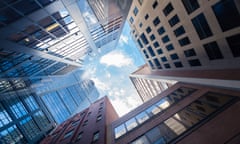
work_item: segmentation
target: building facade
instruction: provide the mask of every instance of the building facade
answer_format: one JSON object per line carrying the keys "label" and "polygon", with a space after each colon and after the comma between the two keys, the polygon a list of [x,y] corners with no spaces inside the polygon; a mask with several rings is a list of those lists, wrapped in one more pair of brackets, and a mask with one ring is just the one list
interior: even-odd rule
{"label": "building facade", "polygon": [[41,144],[64,143],[80,143],[78,144],[84,143],[88,144],[92,143],[97,144],[104,144],[106,143],[107,133],[107,127],[110,123],[118,118],[118,116],[112,105],[109,100],[106,96],[102,98],[93,103],[86,109],[70,118],[57,127],[57,128],[42,141]]}
{"label": "building facade", "polygon": [[239,42],[240,36],[240,3],[236,0],[215,0],[211,1],[203,0],[181,0],[177,1],[171,0],[153,0],[149,1],[143,0],[134,0],[127,18],[131,28],[131,33],[137,44],[146,62],[151,69],[152,78],[165,79],[180,81],[191,83],[198,83],[208,85],[220,86],[239,89],[240,83],[238,74],[239,72]]}
{"label": "building facade", "polygon": [[176,81],[169,80],[155,79],[148,78],[148,73],[147,73],[143,76],[142,77],[138,77],[137,74],[142,71],[147,71],[150,75],[150,70],[146,63],[145,65],[142,66],[137,70],[131,74],[129,75],[130,79],[132,82],[138,93],[138,94],[143,102],[145,102],[156,96],[176,83]]}
{"label": "building facade", "polygon": [[172,143],[185,144],[187,143],[192,144],[209,144],[220,143],[235,144],[239,143],[240,138],[239,131],[240,126],[238,123],[240,119],[236,116],[239,112],[240,103],[239,102],[239,91],[234,91],[199,85],[180,83],[178,83],[135,109],[112,123],[109,128],[109,144],[121,144],[125,143],[136,144],[151,144],[155,143],[162,144]]}

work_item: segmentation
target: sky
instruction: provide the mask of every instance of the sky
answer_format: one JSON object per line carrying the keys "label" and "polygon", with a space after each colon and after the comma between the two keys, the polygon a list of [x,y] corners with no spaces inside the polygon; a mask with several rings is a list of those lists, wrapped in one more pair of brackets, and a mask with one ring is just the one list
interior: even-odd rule
{"label": "sky", "polygon": [[123,30],[116,48],[112,51],[96,59],[89,59],[87,64],[85,64],[85,76],[93,80],[100,93],[101,97],[107,95],[118,114],[121,116],[127,113],[131,110],[143,103],[138,95],[138,94],[129,77],[130,74],[138,69],[138,67],[145,63],[142,56],[139,51],[131,37],[130,32],[130,28],[127,21],[124,26]]}

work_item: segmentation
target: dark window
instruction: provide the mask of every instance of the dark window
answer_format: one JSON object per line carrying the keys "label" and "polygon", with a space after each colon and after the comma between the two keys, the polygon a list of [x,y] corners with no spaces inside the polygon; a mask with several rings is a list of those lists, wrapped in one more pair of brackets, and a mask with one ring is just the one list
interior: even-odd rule
{"label": "dark window", "polygon": [[161,27],[157,30],[159,35],[162,35],[165,31],[164,27]]}
{"label": "dark window", "polygon": [[194,11],[199,8],[198,0],[182,0],[182,2],[188,14],[192,13]]}
{"label": "dark window", "polygon": [[140,36],[141,39],[146,46],[148,43],[149,43],[144,33],[143,32]]}
{"label": "dark window", "polygon": [[143,50],[143,52],[146,58],[148,59],[149,57],[146,51],[147,50]]}
{"label": "dark window", "polygon": [[164,67],[168,69],[169,68],[171,68],[170,65],[171,64],[164,64]]}
{"label": "dark window", "polygon": [[156,58],[155,57],[154,62],[158,69],[161,69],[161,65],[158,59]]}
{"label": "dark window", "polygon": [[153,33],[150,37],[151,41],[155,40],[155,37]]}
{"label": "dark window", "polygon": [[185,33],[185,30],[183,26],[178,27],[175,31],[174,29],[174,32],[175,36],[177,37]]}
{"label": "dark window", "polygon": [[138,0],[139,4],[142,5],[143,1],[144,0]]}
{"label": "dark window", "polygon": [[154,9],[158,6],[158,2],[156,0],[152,5],[153,9]]}
{"label": "dark window", "polygon": [[146,20],[150,17],[149,16],[147,13],[145,16],[145,20]]}
{"label": "dark window", "polygon": [[166,36],[162,37],[162,42],[165,43],[169,42],[170,40],[167,34]]}
{"label": "dark window", "polygon": [[99,115],[96,120],[97,122],[101,120],[102,119],[102,115]]}
{"label": "dark window", "polygon": [[174,16],[168,21],[171,27],[172,27],[178,23],[179,21],[180,23],[180,21],[177,15]]}
{"label": "dark window", "polygon": [[150,46],[147,48],[151,56],[154,57],[155,55],[155,54],[151,46]]}
{"label": "dark window", "polygon": [[165,57],[161,57],[162,62],[166,62],[167,60],[168,59],[164,56]]}
{"label": "dark window", "polygon": [[172,60],[174,60],[179,59],[179,58],[177,54],[171,54],[170,56]]}
{"label": "dark window", "polygon": [[163,53],[162,50],[163,49],[158,49],[157,52],[159,55]]}
{"label": "dark window", "polygon": [[131,16],[129,20],[131,24],[132,24],[134,20]]}
{"label": "dark window", "polygon": [[201,64],[199,60],[197,59],[192,59],[194,60],[190,60],[188,61],[191,66],[201,66]]}
{"label": "dark window", "polygon": [[185,50],[184,53],[186,57],[196,56],[195,50],[193,49],[188,49],[190,50]]}
{"label": "dark window", "polygon": [[183,38],[179,40],[178,40],[180,45],[183,46],[190,44],[190,41],[188,37],[185,37]]}
{"label": "dark window", "polygon": [[153,65],[152,61],[149,60],[148,62],[151,68],[154,69],[155,69],[154,65]]}
{"label": "dark window", "polygon": [[153,43],[153,44],[155,48],[159,47],[159,43],[157,41]]}
{"label": "dark window", "polygon": [[174,50],[174,48],[172,44],[170,44],[166,46],[166,49],[169,51]]}
{"label": "dark window", "polygon": [[229,46],[230,46],[230,48],[234,57],[239,57],[240,55],[240,34],[239,34],[229,37],[226,38],[227,41]]}
{"label": "dark window", "polygon": [[80,140],[83,136],[83,132],[81,131],[78,135],[76,140]]}
{"label": "dark window", "polygon": [[147,27],[146,30],[147,33],[150,33],[152,31],[150,27]]}
{"label": "dark window", "polygon": [[138,8],[136,6],[133,11],[134,15],[136,16],[138,13]]}
{"label": "dark window", "polygon": [[96,142],[99,138],[99,131],[98,131],[94,133],[93,136],[93,140],[91,141]]}
{"label": "dark window", "polygon": [[[212,7],[214,12],[221,27],[223,31],[226,31],[233,28],[240,26],[240,16],[239,11],[236,6],[236,5],[233,0],[221,0],[213,6]],[[239,2],[238,0],[237,0],[234,1]]]}
{"label": "dark window", "polygon": [[138,44],[142,49],[143,47],[143,46],[140,40],[138,39],[137,40]]}
{"label": "dark window", "polygon": [[160,22],[160,21],[159,17],[156,17],[153,21],[154,26],[157,26]]}
{"label": "dark window", "polygon": [[210,60],[219,59],[223,59],[222,53],[221,52],[219,48],[217,43],[215,42],[211,42],[203,45],[208,56]]}
{"label": "dark window", "polygon": [[194,18],[193,17],[192,22],[194,26],[196,31],[197,31],[198,35],[201,40],[210,36],[212,36],[212,32],[210,28],[204,15],[205,14],[200,13],[202,14],[200,14]]}
{"label": "dark window", "polygon": [[141,28],[143,24],[141,22],[139,25],[140,29]]}
{"label": "dark window", "polygon": [[170,14],[173,10],[174,9],[171,3],[169,3],[163,10],[164,15],[166,16]]}
{"label": "dark window", "polygon": [[13,6],[15,8],[19,11],[25,15],[26,15],[40,8],[40,6],[34,1],[20,1],[16,2]]}
{"label": "dark window", "polygon": [[178,68],[183,67],[182,63],[180,62],[174,62],[175,67]]}

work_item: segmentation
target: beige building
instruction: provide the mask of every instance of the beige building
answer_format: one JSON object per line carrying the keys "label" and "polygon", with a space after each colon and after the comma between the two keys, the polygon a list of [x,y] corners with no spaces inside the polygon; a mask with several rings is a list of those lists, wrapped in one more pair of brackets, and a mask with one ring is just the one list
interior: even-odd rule
{"label": "beige building", "polygon": [[153,0],[149,1],[145,0],[134,0],[129,12],[128,19],[131,29],[132,36],[138,45],[139,49],[143,55],[146,62],[151,69],[152,74],[151,78],[167,79],[192,83],[197,83],[234,88],[238,88],[240,87],[239,76],[238,76],[240,64],[239,62],[240,58],[239,42],[240,38],[240,2],[236,0],[229,0],[225,1],[221,0],[194,0]]}

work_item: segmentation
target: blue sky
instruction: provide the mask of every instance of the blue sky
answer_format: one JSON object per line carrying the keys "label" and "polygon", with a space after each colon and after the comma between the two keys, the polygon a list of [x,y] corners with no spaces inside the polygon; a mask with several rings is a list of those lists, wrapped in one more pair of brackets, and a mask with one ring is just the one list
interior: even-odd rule
{"label": "blue sky", "polygon": [[102,97],[103,96],[107,95],[110,99],[115,109],[120,116],[128,112],[134,108],[142,103],[134,87],[129,78],[129,75],[133,72],[138,69],[138,67],[144,64],[144,61],[140,53],[131,37],[130,32],[130,28],[127,21],[124,26],[123,31],[117,46],[116,49],[104,55],[97,59],[90,60],[87,65],[85,63],[86,76],[94,81]]}

